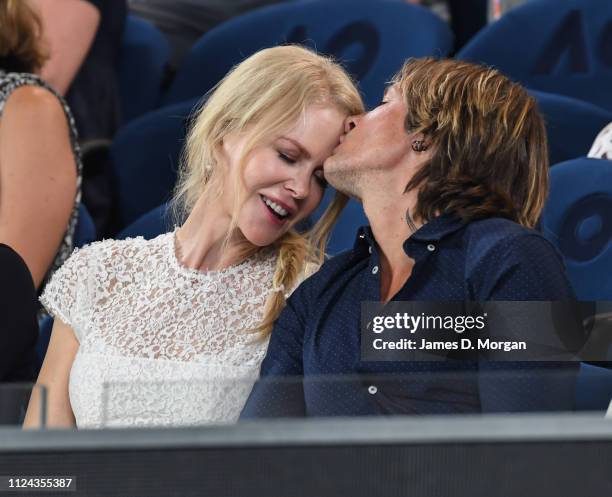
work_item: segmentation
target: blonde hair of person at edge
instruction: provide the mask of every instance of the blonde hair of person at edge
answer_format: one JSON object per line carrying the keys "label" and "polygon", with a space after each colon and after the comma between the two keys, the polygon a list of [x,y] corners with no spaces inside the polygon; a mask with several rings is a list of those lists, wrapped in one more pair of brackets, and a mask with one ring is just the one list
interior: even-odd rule
{"label": "blonde hair of person at edge", "polygon": [[[325,191],[322,164],[338,144],[346,116],[363,112],[362,100],[349,76],[336,62],[294,45],[263,49],[232,69],[195,114],[187,139],[174,201],[176,218],[185,221],[179,228],[148,241],[141,238],[97,242],[75,252],[48,284],[41,301],[55,319],[49,346],[37,383],[47,388],[47,427],[166,426],[235,422],[259,373],[273,323],[285,304],[286,296],[323,261],[326,239],[347,198],[338,194],[312,229],[301,235],[293,227],[316,209]],[[24,423],[25,428],[40,426],[41,394],[34,389]]]}

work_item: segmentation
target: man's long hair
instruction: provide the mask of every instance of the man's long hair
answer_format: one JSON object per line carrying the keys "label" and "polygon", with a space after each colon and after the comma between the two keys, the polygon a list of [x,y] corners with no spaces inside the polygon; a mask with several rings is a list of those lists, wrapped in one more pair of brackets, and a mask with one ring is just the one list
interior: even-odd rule
{"label": "man's long hair", "polygon": [[398,86],[408,108],[405,124],[406,131],[412,133],[424,133],[432,148],[433,156],[417,173],[406,187],[406,191],[417,188],[419,193],[414,216],[426,221],[438,214],[453,213],[466,220],[497,216],[508,218],[528,227],[535,225],[543,207],[548,187],[548,152],[545,125],[534,98],[529,95],[522,86],[510,80],[495,69],[462,61],[425,59],[409,59],[393,79]]}

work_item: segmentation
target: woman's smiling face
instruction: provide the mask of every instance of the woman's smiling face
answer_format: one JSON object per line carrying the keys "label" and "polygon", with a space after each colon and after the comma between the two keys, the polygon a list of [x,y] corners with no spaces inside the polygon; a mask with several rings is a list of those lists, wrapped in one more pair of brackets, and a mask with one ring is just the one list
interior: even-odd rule
{"label": "woman's smiling face", "polygon": [[[323,163],[337,145],[344,126],[345,113],[332,106],[310,105],[292,125],[268,142],[258,145],[248,153],[245,160],[242,179],[242,204],[237,216],[237,226],[247,240],[258,247],[272,244],[297,223],[310,215],[322,199],[326,184],[323,174]],[[231,216],[234,201],[237,193],[235,175],[238,171],[241,152],[249,138],[246,134],[235,136],[226,136],[223,141],[223,154],[230,173],[226,175],[224,194],[220,200],[227,214]]]}

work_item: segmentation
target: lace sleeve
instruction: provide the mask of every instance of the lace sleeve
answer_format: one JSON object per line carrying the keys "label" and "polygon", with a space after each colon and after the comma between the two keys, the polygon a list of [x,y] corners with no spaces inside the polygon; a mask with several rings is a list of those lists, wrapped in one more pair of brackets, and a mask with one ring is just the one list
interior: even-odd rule
{"label": "lace sleeve", "polygon": [[66,261],[53,275],[40,298],[41,302],[48,312],[73,328],[75,332],[79,328],[76,323],[83,317],[84,311],[88,308],[92,298],[89,282],[91,263],[90,259],[93,255],[92,245],[81,249],[75,249],[72,254]]}

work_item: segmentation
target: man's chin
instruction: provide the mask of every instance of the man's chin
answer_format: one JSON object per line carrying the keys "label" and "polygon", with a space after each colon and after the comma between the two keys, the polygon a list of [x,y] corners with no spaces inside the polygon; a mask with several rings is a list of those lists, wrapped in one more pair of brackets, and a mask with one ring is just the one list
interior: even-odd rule
{"label": "man's chin", "polygon": [[325,177],[330,186],[331,186],[338,191],[348,196],[359,200],[360,197],[357,191],[356,174],[354,171],[343,167],[339,169],[336,164],[330,165],[328,166],[326,161],[325,170]]}

